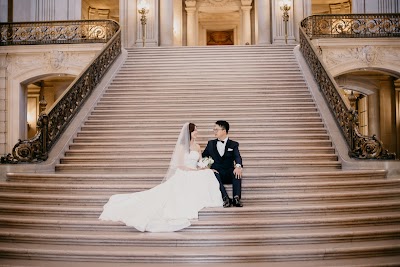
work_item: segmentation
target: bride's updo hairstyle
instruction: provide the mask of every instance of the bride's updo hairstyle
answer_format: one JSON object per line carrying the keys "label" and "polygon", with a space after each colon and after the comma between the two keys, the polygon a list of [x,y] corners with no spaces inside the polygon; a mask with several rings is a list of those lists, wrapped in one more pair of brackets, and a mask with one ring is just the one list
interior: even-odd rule
{"label": "bride's updo hairstyle", "polygon": [[194,123],[189,123],[189,128],[188,126],[189,132],[189,140],[191,140],[192,136],[191,138],[191,133],[195,130],[196,126]]}

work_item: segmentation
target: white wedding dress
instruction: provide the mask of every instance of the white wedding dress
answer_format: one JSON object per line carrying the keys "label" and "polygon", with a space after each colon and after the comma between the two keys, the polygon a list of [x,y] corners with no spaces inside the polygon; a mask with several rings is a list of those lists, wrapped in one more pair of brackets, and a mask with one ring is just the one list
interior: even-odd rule
{"label": "white wedding dress", "polygon": [[194,170],[187,170],[177,169],[175,173],[166,181],[148,190],[140,192],[128,194],[121,194],[113,195],[105,205],[102,213],[99,218],[100,220],[120,221],[141,231],[158,232],[168,232],[177,231],[191,225],[190,220],[198,218],[198,212],[205,207],[222,207],[223,202],[219,188],[219,184],[212,170],[208,169],[200,170],[195,170],[200,156],[199,152],[195,151],[185,154],[185,168]]}

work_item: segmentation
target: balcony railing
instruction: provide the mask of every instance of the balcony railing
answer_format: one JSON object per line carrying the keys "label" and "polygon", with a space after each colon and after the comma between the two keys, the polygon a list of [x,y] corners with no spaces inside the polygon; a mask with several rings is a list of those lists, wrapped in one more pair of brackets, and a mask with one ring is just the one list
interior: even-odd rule
{"label": "balcony railing", "polygon": [[[375,135],[371,136],[365,136],[360,133],[358,126],[358,115],[356,111],[346,104],[339,92],[339,88],[334,79],[329,73],[312,42],[311,38],[352,37],[391,37],[395,36],[400,37],[399,22],[400,14],[380,14],[358,15],[319,15],[308,17],[302,21],[300,29],[300,49],[314,76],[314,78],[323,94],[349,146],[349,156],[354,158],[363,159],[395,159],[396,155],[385,150],[381,141]],[[372,25],[378,25],[373,27]]]}
{"label": "balcony railing", "polygon": [[119,27],[118,23],[110,20],[88,20],[84,21],[65,21],[43,22],[31,22],[9,23],[0,23],[0,46],[20,45],[60,44],[87,43],[107,43],[114,35],[118,31]]}
{"label": "balcony railing", "polygon": [[0,24],[0,45],[24,45],[63,44],[86,43],[106,43],[103,48],[92,61],[71,84],[65,91],[63,95],[53,104],[48,114],[41,113],[38,119],[37,124],[38,131],[35,136],[28,140],[20,140],[14,147],[11,153],[1,158],[1,163],[37,162],[46,160],[48,157],[48,153],[52,147],[65,130],[67,126],[94,89],[99,83],[106,72],[121,52],[121,36],[119,24],[111,20],[93,20],[89,21],[65,21],[45,22],[11,23]]}
{"label": "balcony railing", "polygon": [[305,18],[300,25],[304,30],[306,35],[311,39],[316,38],[367,38],[390,37],[400,37],[400,14],[345,14],[341,15],[316,15]]}

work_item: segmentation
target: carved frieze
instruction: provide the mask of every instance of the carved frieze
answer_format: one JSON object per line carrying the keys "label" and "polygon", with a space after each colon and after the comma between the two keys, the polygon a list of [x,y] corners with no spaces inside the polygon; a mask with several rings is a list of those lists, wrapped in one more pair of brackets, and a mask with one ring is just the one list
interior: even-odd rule
{"label": "carved frieze", "polygon": [[375,46],[367,45],[353,48],[329,48],[323,49],[323,57],[326,64],[328,68],[333,68],[339,65],[348,65],[348,64],[361,66],[368,67],[374,66],[374,67],[387,65],[389,63],[392,65],[400,65],[398,62],[400,62],[400,53],[398,49]]}
{"label": "carved frieze", "polygon": [[69,52],[54,50],[47,52],[42,52],[27,54],[12,54],[7,56],[7,60],[8,64],[1,64],[3,65],[7,65],[7,71],[11,77],[17,77],[25,73],[39,69],[48,71],[49,72],[69,72],[68,70],[72,68],[74,69],[79,68],[81,71],[82,66],[86,66],[93,58],[96,52]]}

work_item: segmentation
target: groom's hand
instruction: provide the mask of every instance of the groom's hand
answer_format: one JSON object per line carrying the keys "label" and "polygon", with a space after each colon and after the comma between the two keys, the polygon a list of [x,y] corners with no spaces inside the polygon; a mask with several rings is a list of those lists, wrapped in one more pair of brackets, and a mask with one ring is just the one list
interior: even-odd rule
{"label": "groom's hand", "polygon": [[241,179],[242,177],[242,168],[240,167],[235,167],[234,171],[233,172],[235,176],[236,179]]}

